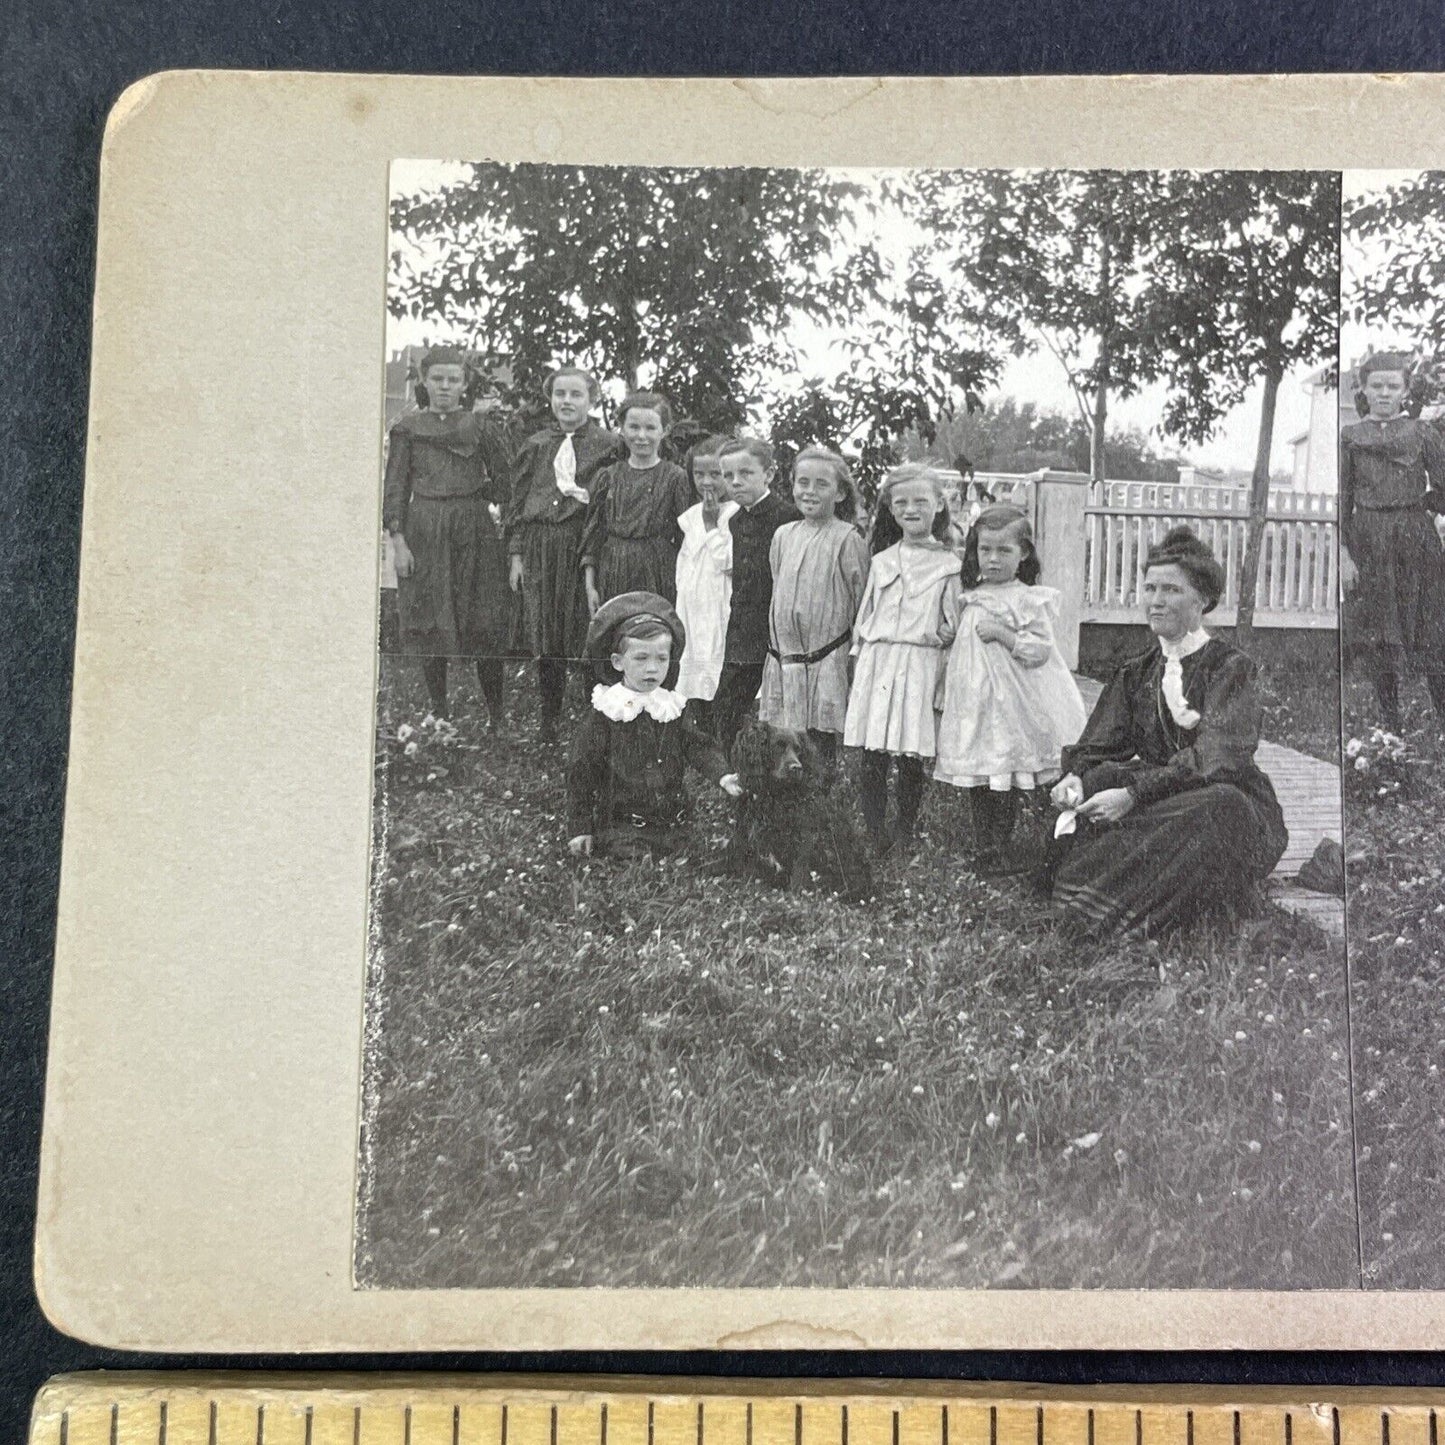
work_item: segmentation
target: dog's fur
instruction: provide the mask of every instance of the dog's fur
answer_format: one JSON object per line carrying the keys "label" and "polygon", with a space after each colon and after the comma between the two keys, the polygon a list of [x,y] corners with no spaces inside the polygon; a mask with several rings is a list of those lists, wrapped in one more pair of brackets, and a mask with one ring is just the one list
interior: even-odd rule
{"label": "dog's fur", "polygon": [[850,809],[830,785],[828,773],[807,733],[753,720],[745,724],[733,742],[731,762],[746,793],[738,801],[728,859],[730,871],[788,889],[816,887],[858,900],[873,896],[871,869]]}

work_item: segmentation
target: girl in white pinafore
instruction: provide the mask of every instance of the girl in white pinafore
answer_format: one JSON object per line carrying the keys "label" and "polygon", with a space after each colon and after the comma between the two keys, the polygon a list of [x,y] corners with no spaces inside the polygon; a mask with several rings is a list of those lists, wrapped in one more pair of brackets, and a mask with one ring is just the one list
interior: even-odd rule
{"label": "girl in white pinafore", "polygon": [[1075,681],[1056,644],[1052,623],[1058,614],[1059,592],[1037,584],[1041,567],[1026,514],[1011,505],[986,506],[969,529],[963,557],[963,612],[948,660],[934,780],[969,790],[975,838],[983,871],[1009,871],[1012,865],[1007,855],[1020,795],[1059,778],[1062,750],[1080,738],[1087,715]]}
{"label": "girl in white pinafore", "polygon": [[735,502],[723,500],[719,451],[727,438],[711,435],[692,449],[686,464],[700,502],[677,517],[682,539],[676,565],[676,610],[684,626],[686,638],[675,692],[695,704],[694,711],[706,715],[718,689],[731,604],[732,539],[727,523],[738,508]]}
{"label": "girl in white pinafore", "polygon": [[[938,538],[949,525],[939,472],[919,463],[894,468],[882,481],[874,527],[874,547],[896,535],[901,540],[875,553],[854,629],[855,669],[844,727],[844,747],[863,748],[861,794],[865,823],[880,851],[912,838],[923,796],[925,763],[934,757],[942,662],[957,625],[960,607],[960,558]],[[891,760],[897,759],[898,817],[896,832],[890,836],[885,827],[887,779]]]}

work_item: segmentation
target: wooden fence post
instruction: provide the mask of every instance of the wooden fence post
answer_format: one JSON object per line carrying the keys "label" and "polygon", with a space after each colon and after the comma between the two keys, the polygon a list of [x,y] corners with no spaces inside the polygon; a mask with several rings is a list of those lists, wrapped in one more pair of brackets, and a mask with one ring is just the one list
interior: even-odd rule
{"label": "wooden fence post", "polygon": [[1059,649],[1071,669],[1078,670],[1080,621],[1085,597],[1087,529],[1085,511],[1088,500],[1090,478],[1087,474],[1046,469],[1036,474],[1034,518],[1035,541],[1043,566],[1043,583],[1060,591],[1061,603],[1056,632]]}

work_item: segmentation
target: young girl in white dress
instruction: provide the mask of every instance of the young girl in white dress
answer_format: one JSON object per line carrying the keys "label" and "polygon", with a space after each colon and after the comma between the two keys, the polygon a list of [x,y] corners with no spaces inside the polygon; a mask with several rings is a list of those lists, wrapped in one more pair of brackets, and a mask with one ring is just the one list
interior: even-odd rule
{"label": "young girl in white dress", "polygon": [[[855,670],[844,727],[844,747],[863,748],[861,790],[865,824],[876,846],[883,852],[895,841],[906,844],[912,838],[923,796],[926,764],[935,754],[939,681],[945,651],[953,638],[960,610],[960,559],[941,539],[949,524],[939,471],[922,464],[908,464],[889,471],[880,488],[873,537],[874,554],[854,630]],[[885,827],[887,777],[893,760],[897,761],[898,826],[891,838]]]}
{"label": "young girl in white dress", "polygon": [[1056,643],[1053,624],[1058,614],[1059,592],[1037,584],[1041,569],[1027,516],[1013,505],[993,504],[983,508],[968,531],[963,560],[963,611],[947,664],[934,779],[969,790],[979,872],[1007,871],[1012,865],[1009,849],[1020,795],[1059,778],[1062,749],[1078,740],[1087,718],[1082,698]]}
{"label": "young girl in white dress", "polygon": [[688,455],[687,468],[700,501],[677,518],[682,537],[676,565],[677,611],[685,630],[686,639],[676,690],[687,701],[700,722],[710,722],[711,705],[719,683],[731,601],[732,544],[728,521],[738,509],[736,502],[724,500],[719,453],[727,438],[715,434],[698,443]]}

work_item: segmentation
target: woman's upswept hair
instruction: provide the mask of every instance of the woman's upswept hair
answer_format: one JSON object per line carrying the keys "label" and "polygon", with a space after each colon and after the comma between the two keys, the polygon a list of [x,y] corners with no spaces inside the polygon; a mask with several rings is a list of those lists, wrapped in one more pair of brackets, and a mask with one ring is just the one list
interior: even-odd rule
{"label": "woman's upswept hair", "polygon": [[857,520],[860,504],[860,495],[846,460],[839,454],[825,447],[815,444],[803,448],[794,459],[794,475],[799,464],[806,460],[823,461],[831,466],[839,491],[839,496],[835,505],[835,516],[854,524]]}
{"label": "woman's upswept hair", "polygon": [[1007,503],[992,503],[983,509],[968,530],[963,550],[961,581],[963,588],[969,589],[980,585],[981,577],[978,554],[980,532],[1012,531],[1016,534],[1022,546],[1023,556],[1016,575],[1019,581],[1031,586],[1037,583],[1041,575],[1041,564],[1034,541],[1032,526],[1027,516],[1021,509]]}
{"label": "woman's upswept hair", "polygon": [[883,478],[876,499],[870,533],[870,551],[875,555],[902,540],[902,531],[892,514],[890,502],[892,492],[898,485],[922,480],[929,483],[939,504],[931,529],[931,535],[945,546],[949,537],[950,513],[944,488],[946,480],[938,468],[925,463],[906,463],[891,469]]}
{"label": "woman's upswept hair", "polygon": [[665,434],[671,429],[673,422],[673,413],[671,405],[666,398],[659,393],[643,390],[638,390],[629,393],[621,402],[616,413],[618,427],[623,424],[629,411],[633,409],[653,410],[658,414]]}

